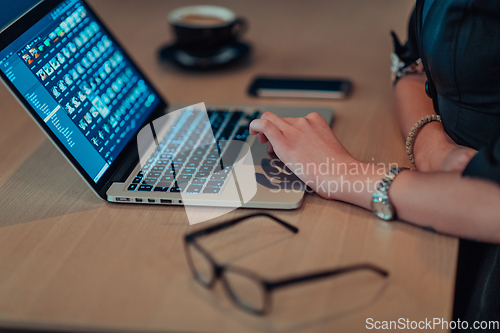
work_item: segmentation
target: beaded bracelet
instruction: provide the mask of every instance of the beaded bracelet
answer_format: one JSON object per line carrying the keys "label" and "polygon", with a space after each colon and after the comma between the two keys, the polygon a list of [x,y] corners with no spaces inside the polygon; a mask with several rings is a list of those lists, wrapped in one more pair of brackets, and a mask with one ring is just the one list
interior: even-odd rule
{"label": "beaded bracelet", "polygon": [[413,152],[414,144],[417,133],[420,131],[423,126],[431,122],[438,121],[436,122],[442,123],[441,117],[438,115],[433,114],[435,115],[429,115],[424,117],[415,124],[410,131],[408,136],[406,140],[406,151],[408,155],[410,161],[416,169],[415,158]]}

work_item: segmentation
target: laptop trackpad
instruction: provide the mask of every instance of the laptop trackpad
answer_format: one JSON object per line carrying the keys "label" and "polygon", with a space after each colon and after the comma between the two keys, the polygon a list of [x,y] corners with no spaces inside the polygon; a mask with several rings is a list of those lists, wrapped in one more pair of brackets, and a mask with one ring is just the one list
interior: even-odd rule
{"label": "laptop trackpad", "polygon": [[268,144],[260,144],[257,139],[255,141],[251,147],[251,152],[254,163],[254,165],[258,166],[262,165],[261,164],[262,159],[267,158],[271,158],[270,154],[267,152],[268,146]]}

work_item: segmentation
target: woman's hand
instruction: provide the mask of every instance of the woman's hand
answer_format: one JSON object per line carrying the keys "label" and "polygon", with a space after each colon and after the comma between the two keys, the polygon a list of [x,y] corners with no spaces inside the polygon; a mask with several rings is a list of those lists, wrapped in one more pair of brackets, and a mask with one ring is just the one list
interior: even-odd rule
{"label": "woman's hand", "polygon": [[317,167],[321,164],[332,164],[332,158],[337,162],[341,162],[350,163],[356,161],[343,146],[333,133],[331,129],[322,116],[317,113],[312,113],[303,118],[281,118],[270,112],[265,112],[261,118],[253,121],[250,125],[250,134],[257,135],[260,143],[264,143],[269,142],[269,152],[274,152],[283,163],[305,183],[321,196],[325,198],[330,198],[329,194],[324,190],[318,188],[318,181],[323,180],[331,175],[325,175],[320,173]]}
{"label": "woman's hand", "polygon": [[[369,206],[370,194],[365,194],[360,196],[352,191],[350,185],[357,180],[365,181],[368,177],[360,178],[359,171],[363,166],[367,170],[369,165],[361,163],[354,158],[345,148],[333,133],[331,129],[322,116],[317,113],[312,113],[303,118],[281,118],[270,112],[265,112],[261,118],[253,121],[250,125],[250,133],[258,136],[260,144],[269,142],[269,152],[274,152],[282,162],[306,184],[323,198],[347,201],[365,207]],[[339,186],[342,181],[346,181],[344,191]],[[352,172],[352,168],[357,168],[357,175]],[[370,191],[371,185],[367,185],[366,190]]]}

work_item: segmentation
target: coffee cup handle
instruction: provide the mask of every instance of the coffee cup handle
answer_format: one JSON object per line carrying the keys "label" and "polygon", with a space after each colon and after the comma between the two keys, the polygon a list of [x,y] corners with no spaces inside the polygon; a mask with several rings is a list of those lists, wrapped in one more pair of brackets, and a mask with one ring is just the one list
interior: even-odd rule
{"label": "coffee cup handle", "polygon": [[245,19],[241,17],[237,18],[236,19],[233,28],[233,32],[236,38],[239,39],[248,29],[248,21]]}

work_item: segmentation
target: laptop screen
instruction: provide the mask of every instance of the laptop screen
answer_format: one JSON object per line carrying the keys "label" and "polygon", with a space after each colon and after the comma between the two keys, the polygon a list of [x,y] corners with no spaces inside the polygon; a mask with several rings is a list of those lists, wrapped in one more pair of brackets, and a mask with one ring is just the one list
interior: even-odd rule
{"label": "laptop screen", "polygon": [[68,0],[63,2],[0,52],[0,67],[5,75],[96,184],[133,136],[159,103],[161,99],[142,76],[124,55],[124,51],[106,32],[81,0]]}

